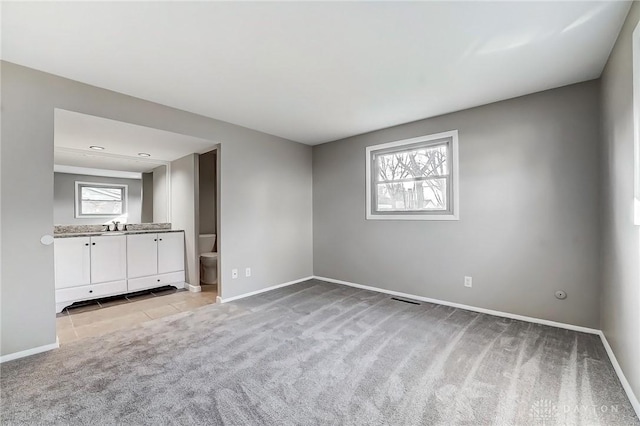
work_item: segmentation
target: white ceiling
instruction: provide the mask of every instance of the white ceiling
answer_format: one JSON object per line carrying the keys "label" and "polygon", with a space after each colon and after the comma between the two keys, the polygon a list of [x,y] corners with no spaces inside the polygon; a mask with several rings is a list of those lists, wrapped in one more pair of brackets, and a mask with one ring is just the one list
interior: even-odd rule
{"label": "white ceiling", "polygon": [[123,2],[2,2],[2,58],[8,61],[309,144],[315,144],[462,109],[599,77],[631,2],[570,2]]}
{"label": "white ceiling", "polygon": [[[192,153],[203,153],[215,148],[215,142],[184,135],[113,120],[60,109],[56,109],[54,120],[54,163],[60,165],[133,172],[148,172],[162,163],[172,161]],[[96,151],[88,148],[92,145],[105,147],[104,151]],[[138,156],[138,153],[148,153],[152,157],[145,158]]]}

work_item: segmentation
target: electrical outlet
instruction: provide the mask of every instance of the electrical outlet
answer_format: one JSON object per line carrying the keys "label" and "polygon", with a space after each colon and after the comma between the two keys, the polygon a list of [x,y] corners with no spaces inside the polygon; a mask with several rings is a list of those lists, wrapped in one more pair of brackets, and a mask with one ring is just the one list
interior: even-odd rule
{"label": "electrical outlet", "polygon": [[245,275],[246,277],[250,277],[251,275],[251,268],[249,267],[248,266],[245,270]]}
{"label": "electrical outlet", "polygon": [[238,278],[238,269],[232,269],[232,278],[234,279]]}
{"label": "electrical outlet", "polygon": [[467,287],[472,287],[472,277],[468,276],[465,276],[464,279],[464,286]]}

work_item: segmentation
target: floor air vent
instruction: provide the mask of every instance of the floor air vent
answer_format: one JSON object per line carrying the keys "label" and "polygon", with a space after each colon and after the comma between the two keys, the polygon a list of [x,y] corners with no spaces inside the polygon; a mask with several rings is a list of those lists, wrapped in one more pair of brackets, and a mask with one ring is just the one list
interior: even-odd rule
{"label": "floor air vent", "polygon": [[421,303],[415,301],[403,299],[398,298],[394,297],[390,298],[393,300],[402,302],[415,305],[421,305]]}

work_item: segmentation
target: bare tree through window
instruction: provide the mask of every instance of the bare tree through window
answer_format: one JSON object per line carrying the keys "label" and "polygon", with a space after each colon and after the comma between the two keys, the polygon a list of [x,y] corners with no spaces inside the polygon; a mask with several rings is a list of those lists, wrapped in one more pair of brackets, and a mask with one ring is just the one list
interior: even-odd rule
{"label": "bare tree through window", "polygon": [[392,211],[403,210],[408,211],[447,210],[447,192],[448,170],[447,156],[448,148],[446,143],[432,146],[420,147],[412,149],[376,155],[376,167],[378,174],[376,181],[377,189],[377,211]]}
{"label": "bare tree through window", "polygon": [[458,220],[458,192],[457,163],[458,153],[457,148],[458,132],[456,130],[366,147],[367,163],[366,170],[367,176],[366,187],[367,219],[443,220]]}

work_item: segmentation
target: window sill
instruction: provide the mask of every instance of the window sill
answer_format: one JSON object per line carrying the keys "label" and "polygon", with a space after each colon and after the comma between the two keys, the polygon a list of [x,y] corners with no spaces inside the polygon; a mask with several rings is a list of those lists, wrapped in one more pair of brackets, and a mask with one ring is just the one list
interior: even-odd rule
{"label": "window sill", "polygon": [[400,220],[423,221],[458,221],[460,217],[456,214],[444,214],[440,215],[436,214],[428,215],[384,215],[367,213],[366,218],[368,220]]}
{"label": "window sill", "polygon": [[121,214],[113,215],[75,215],[74,218],[77,219],[110,219],[114,220],[120,218],[125,215],[127,214],[125,213]]}

